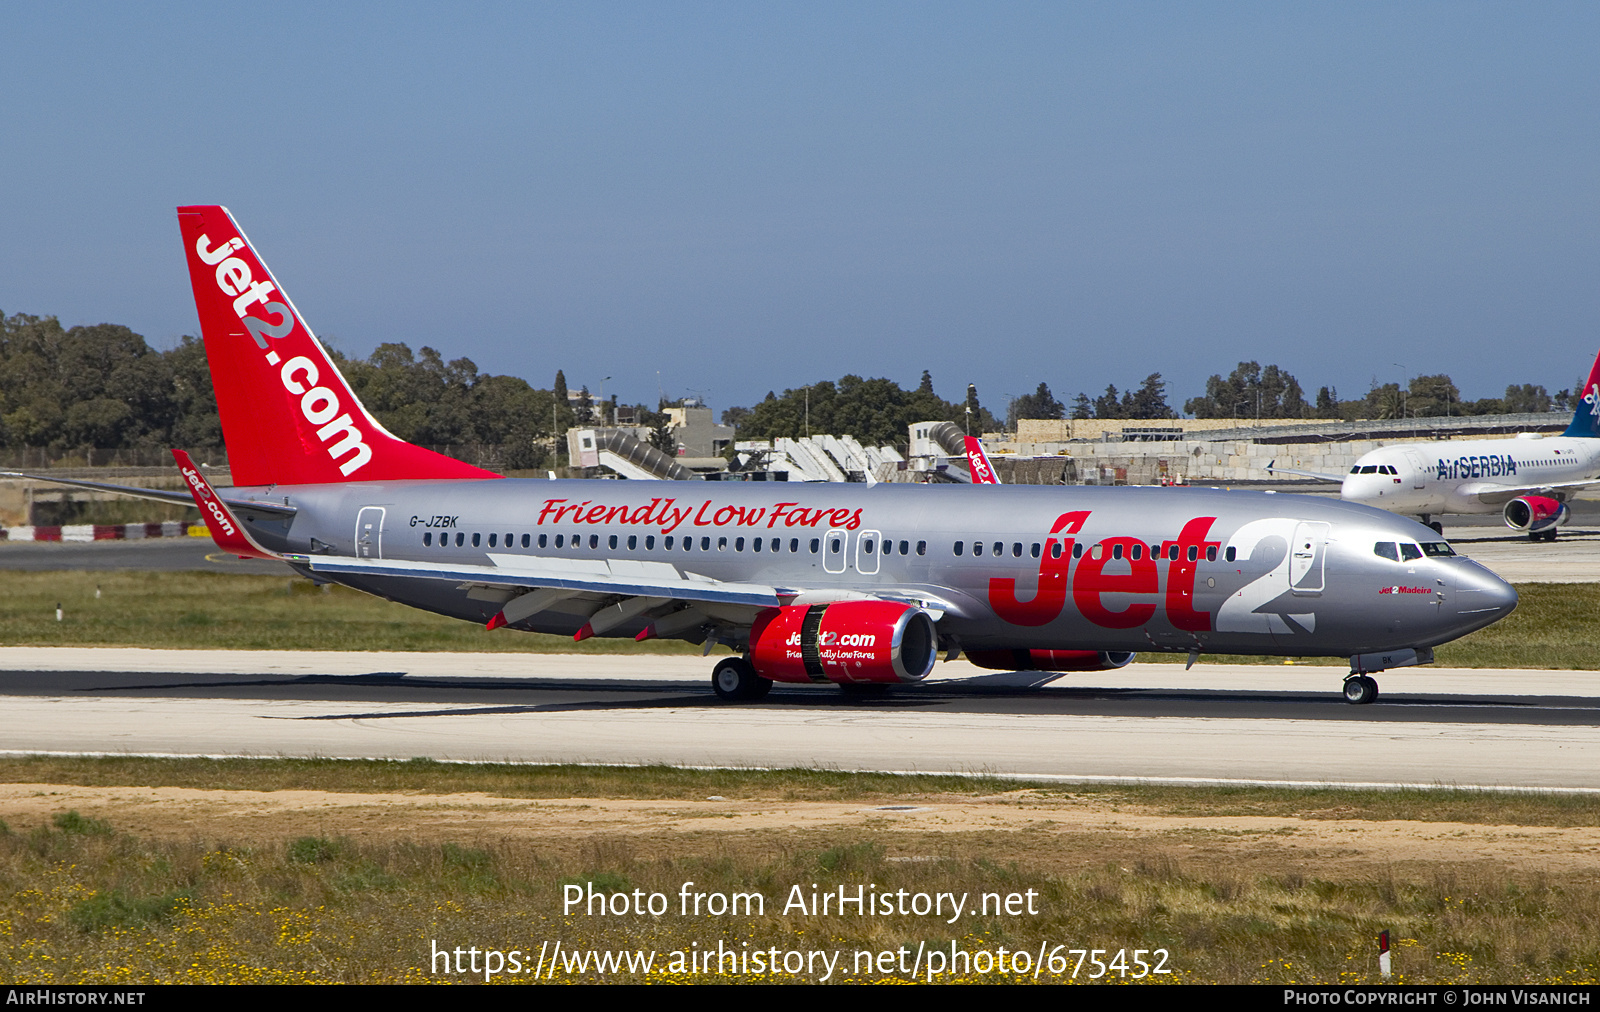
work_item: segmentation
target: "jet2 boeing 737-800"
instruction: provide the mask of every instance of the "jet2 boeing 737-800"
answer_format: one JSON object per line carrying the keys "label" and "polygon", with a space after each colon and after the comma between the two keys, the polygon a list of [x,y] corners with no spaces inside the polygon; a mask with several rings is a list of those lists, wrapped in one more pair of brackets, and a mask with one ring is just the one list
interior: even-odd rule
{"label": "jet2 boeing 737-800", "polygon": [[[1384,511],[1312,497],[1190,489],[891,484],[739,484],[684,482],[506,479],[397,439],[366,411],[224,207],[180,207],[179,218],[235,487],[215,491],[182,451],[174,451],[193,497],[218,544],[235,554],[282,559],[305,575],[487,626],[574,636],[673,637],[737,650],[714,667],[712,686],[725,699],[758,699],[776,681],[872,688],[924,679],[942,650],[1002,670],[1093,671],[1122,666],[1138,651],[1299,655],[1348,656],[1347,699],[1362,704],[1376,698],[1375,670],[1431,661],[1433,647],[1489,624],[1515,607],[1515,590],[1419,524]],[[92,483],[74,483],[170,501],[179,494]]]}
{"label": "jet2 boeing 737-800", "polygon": [[1600,486],[1600,430],[1595,406],[1600,399],[1600,360],[1596,359],[1568,429],[1554,438],[1528,432],[1512,438],[1398,444],[1373,450],[1359,458],[1346,476],[1268,466],[1269,472],[1305,476],[1341,484],[1341,499],[1417,516],[1439,533],[1443,526],[1431,520],[1432,515],[1501,513],[1507,526],[1536,540],[1553,540],[1571,515],[1566,500],[1577,491]]}

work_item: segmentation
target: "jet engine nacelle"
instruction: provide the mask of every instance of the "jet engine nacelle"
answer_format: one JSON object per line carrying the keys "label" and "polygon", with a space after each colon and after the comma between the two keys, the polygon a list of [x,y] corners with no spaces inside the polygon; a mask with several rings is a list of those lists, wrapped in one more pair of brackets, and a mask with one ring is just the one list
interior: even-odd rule
{"label": "jet engine nacelle", "polygon": [[1503,510],[1504,520],[1508,527],[1519,532],[1535,533],[1558,528],[1564,525],[1570,517],[1570,510],[1566,504],[1556,499],[1542,496],[1524,496],[1508,501]]}
{"label": "jet engine nacelle", "polygon": [[750,636],[750,661],[760,676],[782,682],[895,683],[919,681],[931,672],[937,657],[937,636],[932,618],[922,609],[895,601],[854,600],[824,604],[787,606],[763,611],[754,621]]}
{"label": "jet engine nacelle", "polygon": [[997,670],[1014,671],[1034,670],[1064,672],[1087,672],[1109,670],[1124,667],[1133,660],[1134,654],[1130,652],[1079,650],[1017,650],[990,650],[966,651],[965,656],[976,666]]}

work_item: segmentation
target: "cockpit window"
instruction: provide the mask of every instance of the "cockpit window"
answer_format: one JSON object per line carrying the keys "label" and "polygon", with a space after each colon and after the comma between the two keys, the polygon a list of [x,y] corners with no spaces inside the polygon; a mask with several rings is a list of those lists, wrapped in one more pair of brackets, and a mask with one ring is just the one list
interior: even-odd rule
{"label": "cockpit window", "polygon": [[1359,474],[1361,470],[1360,466],[1353,466],[1349,473],[1352,474]]}
{"label": "cockpit window", "polygon": [[1396,544],[1392,542],[1380,542],[1375,545],[1374,551],[1377,556],[1393,561],[1399,562],[1398,548]]}
{"label": "cockpit window", "polygon": [[1359,474],[1373,474],[1378,472],[1377,466],[1372,465],[1361,466]]}
{"label": "cockpit window", "polygon": [[1400,548],[1402,561],[1410,561],[1422,558],[1422,551],[1418,545],[1411,543],[1401,543]]}
{"label": "cockpit window", "polygon": [[1390,475],[1397,475],[1398,473],[1396,469],[1393,465],[1385,465],[1380,468],[1380,473],[1384,473]]}
{"label": "cockpit window", "polygon": [[1440,541],[1438,542],[1426,542],[1421,545],[1423,552],[1430,557],[1448,557],[1456,554],[1451,546],[1447,542]]}

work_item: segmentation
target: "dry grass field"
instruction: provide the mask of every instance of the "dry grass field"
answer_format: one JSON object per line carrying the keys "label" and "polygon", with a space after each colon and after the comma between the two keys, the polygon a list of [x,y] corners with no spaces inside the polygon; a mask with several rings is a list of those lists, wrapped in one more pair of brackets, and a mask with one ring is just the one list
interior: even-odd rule
{"label": "dry grass field", "polygon": [[[1600,800],[1477,793],[1143,788],[1054,788],[977,780],[848,775],[813,771],[696,771],[296,761],[65,760],[43,758],[0,762],[0,972],[9,982],[481,982],[498,952],[498,982],[552,981],[815,981],[826,965],[755,966],[750,953],[833,953],[829,982],[903,980],[1087,982],[1097,966],[1071,951],[1101,949],[1099,979],[1163,982],[1376,982],[1376,934],[1393,932],[1397,975],[1406,982],[1595,982],[1600,968]],[[995,897],[989,913],[864,916],[784,908],[797,885],[803,894],[940,894]],[[691,893],[763,896],[763,912],[682,913],[684,882]],[[589,884],[630,904],[627,914],[564,910],[565,887]],[[480,972],[446,973],[434,953],[457,948]],[[694,961],[718,949],[729,955],[721,974]],[[658,892],[663,915],[630,909]],[[933,966],[955,948],[956,965]]]}

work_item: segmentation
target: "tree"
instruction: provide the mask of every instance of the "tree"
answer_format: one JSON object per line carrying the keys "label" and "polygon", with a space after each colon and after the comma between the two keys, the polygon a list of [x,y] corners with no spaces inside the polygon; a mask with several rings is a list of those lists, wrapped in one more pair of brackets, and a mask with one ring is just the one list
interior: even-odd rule
{"label": "tree", "polygon": [[1199,418],[1237,418],[1264,419],[1306,416],[1309,412],[1302,389],[1293,375],[1275,365],[1262,368],[1256,361],[1240,363],[1226,379],[1215,374],[1207,380],[1205,397],[1191,399],[1185,403],[1185,411]]}
{"label": "tree", "polygon": [[1528,413],[1547,412],[1551,410],[1551,397],[1543,385],[1521,384],[1523,385],[1508,385],[1502,403],[1504,413]]}
{"label": "tree", "polygon": [[1138,391],[1124,394],[1125,417],[1136,419],[1168,419],[1176,417],[1176,413],[1168,406],[1165,396],[1165,384],[1160,373],[1151,373],[1143,382]]}
{"label": "tree", "polygon": [[1035,393],[1013,399],[1008,412],[1008,427],[1014,429],[1018,419],[1061,419],[1065,413],[1065,408],[1053,395],[1046,383],[1041,382]]}
{"label": "tree", "polygon": [[1118,392],[1114,384],[1108,384],[1105,393],[1094,400],[1094,417],[1098,419],[1120,419],[1126,417],[1123,411],[1123,405]]}
{"label": "tree", "polygon": [[1086,420],[1093,417],[1093,402],[1081,391],[1075,398],[1071,414],[1072,420]]}

